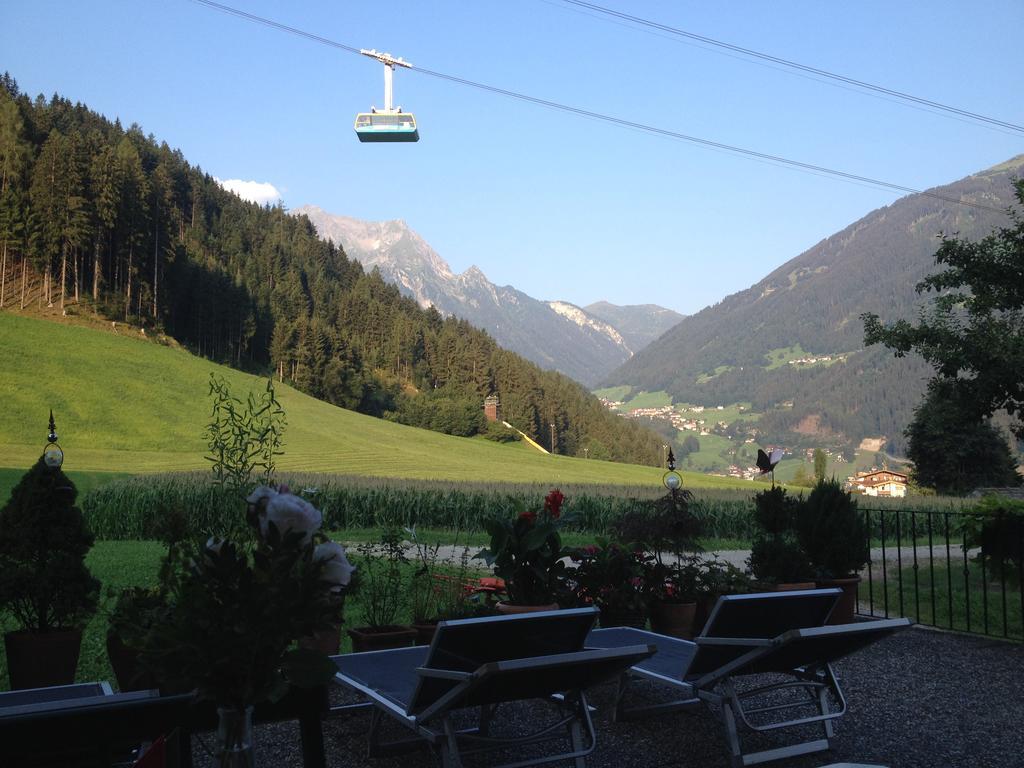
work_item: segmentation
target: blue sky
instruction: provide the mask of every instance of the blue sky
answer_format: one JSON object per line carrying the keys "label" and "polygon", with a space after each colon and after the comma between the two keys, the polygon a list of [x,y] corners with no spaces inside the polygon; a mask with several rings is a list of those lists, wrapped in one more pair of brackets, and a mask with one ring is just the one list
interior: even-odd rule
{"label": "blue sky", "polygon": [[[28,93],[60,94],[156,135],[214,176],[274,185],[289,208],[312,203],[332,212],[372,220],[404,218],[459,272],[475,263],[496,283],[513,285],[538,298],[575,302],[654,303],[691,313],[755,282],[771,270],[870,211],[898,199],[896,193],[793,170],[566,114],[404,70],[396,74],[396,102],[417,115],[422,141],[408,145],[360,145],[352,129],[354,114],[382,101],[382,67],[368,59],[217,12],[194,2],[4,0],[0,33],[0,63]],[[390,51],[420,67],[680,132],[921,189],[949,182],[1024,152],[1024,135],[936,114],[583,11],[560,0],[395,0],[391,2],[223,0],[226,4],[356,47]],[[673,2],[606,0],[600,4],[675,27],[1023,125],[1024,4],[1017,0],[942,2]]]}

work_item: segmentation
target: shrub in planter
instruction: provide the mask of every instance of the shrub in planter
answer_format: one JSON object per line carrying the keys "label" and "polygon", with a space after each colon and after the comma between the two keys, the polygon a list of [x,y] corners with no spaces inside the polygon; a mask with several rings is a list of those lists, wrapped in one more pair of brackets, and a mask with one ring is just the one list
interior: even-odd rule
{"label": "shrub in planter", "polygon": [[748,565],[755,578],[764,584],[777,585],[808,582],[814,578],[814,571],[793,530],[797,501],[788,495],[783,487],[776,486],[755,494],[755,519],[759,530],[753,542]]}
{"label": "shrub in planter", "polygon": [[829,619],[831,624],[852,622],[856,607],[858,572],[869,560],[866,526],[853,497],[834,479],[819,481],[804,502],[798,506],[795,521],[797,537],[816,574],[818,587],[839,587],[844,591]]}
{"label": "shrub in planter", "polygon": [[798,541],[820,579],[841,579],[855,576],[869,560],[867,537],[864,521],[850,492],[844,490],[837,479],[819,481],[804,502],[797,505],[795,517],[795,529]]}
{"label": "shrub in planter", "polygon": [[692,497],[689,491],[676,490],[624,515],[615,526],[616,533],[622,541],[630,542],[632,550],[643,553],[642,575],[648,611],[654,631],[677,637],[688,637],[692,635],[692,626],[696,608],[697,558],[691,554],[699,549],[696,540],[702,530],[702,521],[691,512],[690,505]]}
{"label": "shrub in planter", "polygon": [[[40,458],[13,490],[9,501],[0,512],[0,608],[10,613],[20,625],[20,630],[5,634],[11,688],[39,687],[73,682],[80,648],[81,629],[97,607],[100,582],[91,575],[83,562],[94,540],[75,501],[77,493],[74,483],[59,469],[51,468]],[[57,658],[44,658],[51,647]]]}

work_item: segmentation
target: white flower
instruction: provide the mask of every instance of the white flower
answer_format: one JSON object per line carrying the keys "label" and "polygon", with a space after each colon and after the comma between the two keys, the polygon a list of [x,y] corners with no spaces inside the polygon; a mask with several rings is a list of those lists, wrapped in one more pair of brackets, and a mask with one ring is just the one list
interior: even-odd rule
{"label": "white flower", "polygon": [[219,554],[225,542],[224,540],[218,537],[211,536],[205,544],[205,549],[216,554]]}
{"label": "white flower", "polygon": [[270,522],[275,525],[279,533],[283,536],[290,531],[296,531],[303,534],[303,543],[309,544],[313,533],[320,529],[323,514],[311,504],[300,497],[290,493],[277,493],[267,499],[264,509],[259,512],[259,523],[261,536],[266,537]]}
{"label": "white flower", "polygon": [[264,486],[258,486],[246,499],[247,502],[252,505],[258,505],[261,501],[270,499],[278,495],[278,491],[272,487]]}
{"label": "white flower", "polygon": [[348,561],[344,547],[340,544],[335,542],[326,542],[316,546],[313,555],[314,561],[324,561],[324,567],[321,579],[332,584],[332,590],[337,591],[350,583],[352,574],[356,569]]}

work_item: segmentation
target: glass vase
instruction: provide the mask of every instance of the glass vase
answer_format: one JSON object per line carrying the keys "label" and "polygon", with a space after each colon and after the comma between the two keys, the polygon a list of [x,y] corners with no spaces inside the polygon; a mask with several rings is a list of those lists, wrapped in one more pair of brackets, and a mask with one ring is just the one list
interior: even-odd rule
{"label": "glass vase", "polygon": [[220,768],[255,768],[255,755],[253,741],[253,727],[252,723],[253,705],[244,708],[232,707],[217,707],[218,719],[216,766]]}

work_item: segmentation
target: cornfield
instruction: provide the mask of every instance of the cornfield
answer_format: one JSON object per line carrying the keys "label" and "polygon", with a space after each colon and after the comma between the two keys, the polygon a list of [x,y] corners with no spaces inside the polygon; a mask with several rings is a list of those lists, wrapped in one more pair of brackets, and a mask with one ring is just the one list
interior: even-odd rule
{"label": "cornfield", "polygon": [[[482,532],[486,518],[512,515],[517,503],[528,509],[540,509],[549,486],[421,481],[399,481],[329,475],[292,475],[279,478],[297,492],[303,489],[325,515],[325,529],[335,531],[391,525]],[[145,476],[109,483],[86,493],[79,502],[96,538],[108,540],[152,540],[162,517],[174,510],[184,511],[193,535],[225,534],[243,525],[244,500],[211,483],[208,473],[177,473]],[[608,533],[613,522],[630,510],[665,493],[659,487],[578,485],[562,487],[573,519],[567,529],[599,535]],[[703,520],[705,537],[749,540],[753,534],[750,494],[742,491],[704,490],[697,493],[691,509]]]}

